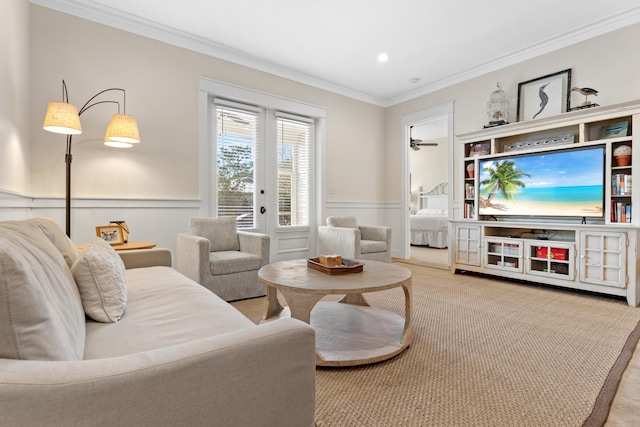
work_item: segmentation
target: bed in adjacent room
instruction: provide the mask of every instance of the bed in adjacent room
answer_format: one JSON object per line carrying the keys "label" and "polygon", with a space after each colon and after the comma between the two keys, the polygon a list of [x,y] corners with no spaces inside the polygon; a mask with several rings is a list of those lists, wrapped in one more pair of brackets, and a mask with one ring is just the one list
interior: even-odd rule
{"label": "bed in adjacent room", "polygon": [[[414,214],[410,216],[410,241],[411,245],[429,246],[435,248],[448,248],[448,196],[446,193],[446,183],[441,183],[428,192],[420,192],[419,197],[419,203],[420,209]],[[446,194],[432,194],[444,192]]]}

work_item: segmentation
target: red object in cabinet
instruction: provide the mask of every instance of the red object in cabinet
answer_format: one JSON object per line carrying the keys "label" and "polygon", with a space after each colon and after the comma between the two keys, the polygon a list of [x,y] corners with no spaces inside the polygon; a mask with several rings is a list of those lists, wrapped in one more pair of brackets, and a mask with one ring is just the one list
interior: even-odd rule
{"label": "red object in cabinet", "polygon": [[[560,248],[536,247],[536,258],[547,258],[559,260],[568,260],[568,254],[569,250],[565,248]],[[550,251],[549,257],[548,254],[549,249]]]}

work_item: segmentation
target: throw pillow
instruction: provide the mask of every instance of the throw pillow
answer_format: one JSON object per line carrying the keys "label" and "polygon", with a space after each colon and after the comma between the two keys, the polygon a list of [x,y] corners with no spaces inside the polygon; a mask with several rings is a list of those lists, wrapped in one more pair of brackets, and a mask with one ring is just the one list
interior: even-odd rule
{"label": "throw pillow", "polygon": [[93,319],[100,322],[117,322],[122,316],[126,308],[127,298],[125,267],[123,261],[113,248],[106,242],[99,238],[94,238],[81,252],[71,268],[72,273],[78,287],[83,306],[86,314]]}
{"label": "throw pillow", "polygon": [[35,225],[26,221],[15,221],[11,222],[0,222],[0,358],[31,360],[64,361],[83,359],[86,331],[85,317],[77,287],[61,253],[47,237],[42,229]]}
{"label": "throw pillow", "polygon": [[210,241],[210,252],[229,251],[237,251],[240,249],[239,240],[237,233],[237,222],[235,217],[221,217],[217,218],[191,218],[190,223],[190,233],[199,236],[206,238]]}

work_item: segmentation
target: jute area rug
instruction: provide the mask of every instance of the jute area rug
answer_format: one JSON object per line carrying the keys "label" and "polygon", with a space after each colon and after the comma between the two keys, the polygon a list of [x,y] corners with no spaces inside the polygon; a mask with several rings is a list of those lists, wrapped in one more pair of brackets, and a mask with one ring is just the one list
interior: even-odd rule
{"label": "jute area rug", "polygon": [[[317,368],[316,417],[318,427],[348,426],[564,426],[603,425],[620,376],[626,365],[623,349],[636,348],[640,309],[627,306],[625,301],[559,289],[523,284],[470,275],[453,275],[449,272],[432,268],[401,264],[413,273],[413,344],[396,358],[375,364],[349,368]],[[370,304],[403,314],[403,296],[400,288],[365,295]],[[267,301],[263,298],[233,303],[257,324]]]}

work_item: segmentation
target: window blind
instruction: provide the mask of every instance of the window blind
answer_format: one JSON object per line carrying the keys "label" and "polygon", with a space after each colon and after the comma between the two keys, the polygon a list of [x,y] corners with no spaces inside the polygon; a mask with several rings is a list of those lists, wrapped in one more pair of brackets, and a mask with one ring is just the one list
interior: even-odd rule
{"label": "window blind", "polygon": [[214,104],[215,110],[215,125],[217,160],[216,177],[217,199],[216,208],[218,217],[234,216],[238,221],[238,228],[249,228],[254,227],[255,162],[259,133],[259,111],[250,106],[224,101],[215,100]]}
{"label": "window blind", "polygon": [[309,226],[310,187],[310,166],[311,140],[313,121],[281,113],[276,113],[277,137],[277,190],[278,226]]}

